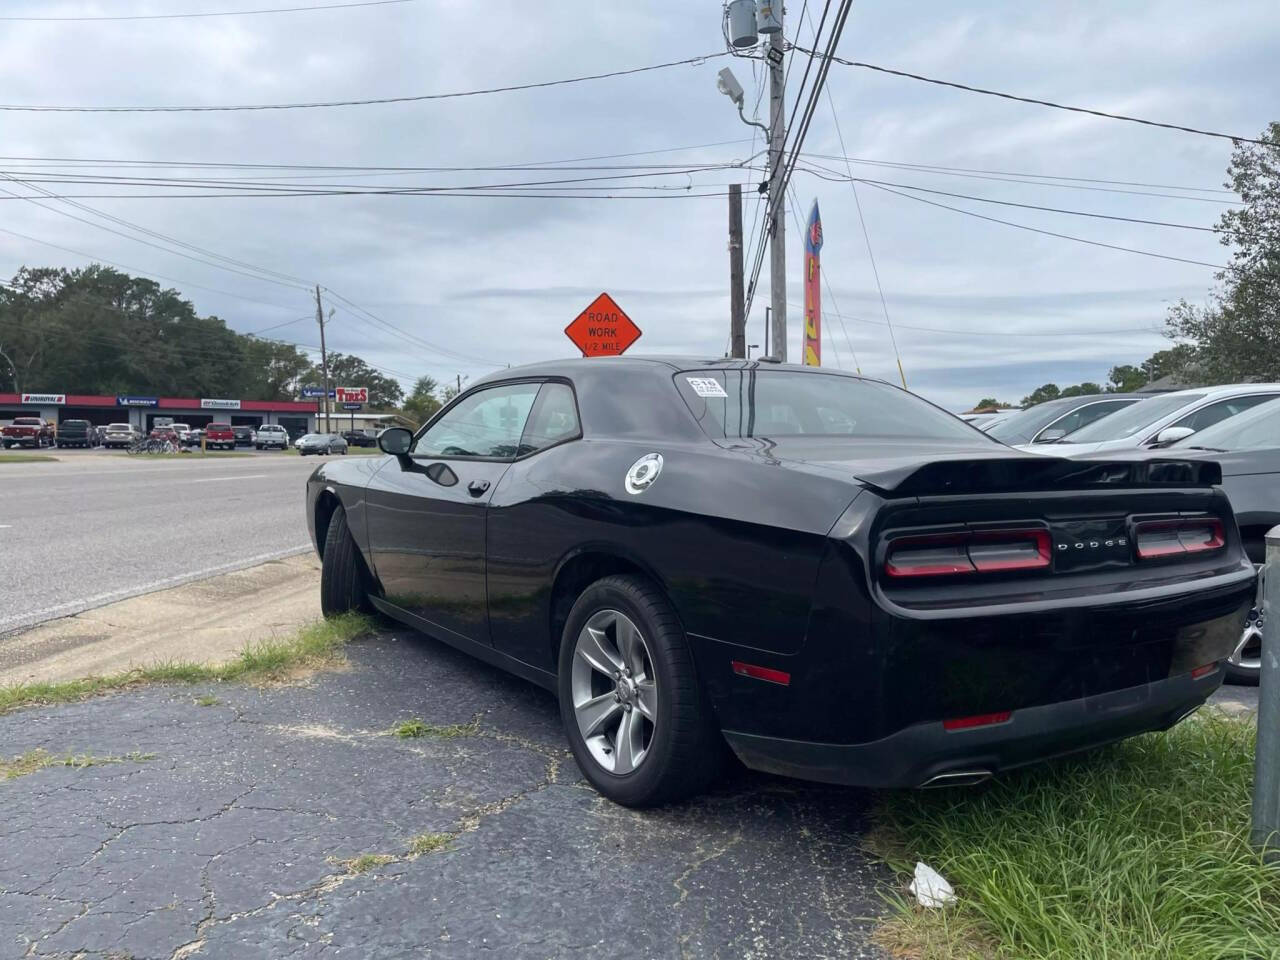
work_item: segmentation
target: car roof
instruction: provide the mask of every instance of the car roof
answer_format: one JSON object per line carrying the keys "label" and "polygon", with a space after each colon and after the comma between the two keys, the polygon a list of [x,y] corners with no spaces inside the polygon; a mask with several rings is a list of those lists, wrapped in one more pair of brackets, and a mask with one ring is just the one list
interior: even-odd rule
{"label": "car roof", "polygon": [[885,382],[879,378],[869,377],[832,367],[815,367],[774,361],[760,358],[749,360],[738,358],[711,357],[692,355],[627,355],[618,357],[581,357],[544,361],[498,370],[476,381],[475,386],[494,381],[524,377],[555,376],[573,377],[577,373],[606,366],[617,371],[650,372],[657,374],[676,373],[687,370],[726,369],[775,369],[814,374],[834,374],[856,379]]}
{"label": "car roof", "polygon": [[1162,393],[1149,394],[1150,397],[1176,397],[1183,396],[1187,397],[1189,402],[1193,398],[1215,399],[1225,396],[1254,393],[1280,392],[1280,383],[1242,383],[1238,384],[1219,385]]}

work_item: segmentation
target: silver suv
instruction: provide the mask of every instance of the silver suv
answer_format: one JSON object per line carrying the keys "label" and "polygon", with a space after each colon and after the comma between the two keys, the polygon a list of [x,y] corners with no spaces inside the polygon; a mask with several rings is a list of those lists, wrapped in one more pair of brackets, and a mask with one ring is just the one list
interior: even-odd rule
{"label": "silver suv", "polygon": [[267,424],[257,427],[254,443],[256,449],[261,450],[270,448],[287,449],[289,445],[289,435],[283,426],[271,424]]}

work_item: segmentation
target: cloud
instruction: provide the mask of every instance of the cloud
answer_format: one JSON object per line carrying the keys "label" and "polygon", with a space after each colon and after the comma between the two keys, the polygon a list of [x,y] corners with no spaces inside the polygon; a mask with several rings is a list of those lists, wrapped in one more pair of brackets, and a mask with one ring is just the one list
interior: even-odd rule
{"label": "cloud", "polygon": [[[329,333],[331,346],[403,375],[445,377],[574,353],[561,329],[600,290],[610,290],[645,332],[637,351],[719,355],[729,332],[725,200],[679,198],[674,190],[661,198],[604,200],[370,196],[216,199],[89,199],[85,204],[191,243],[305,281],[253,279],[139,243],[21,201],[0,200],[0,226],[172,279],[200,310],[249,331],[310,313],[309,285],[320,282],[413,336],[408,339],[354,312],[339,310]],[[86,24],[8,23],[0,36],[0,80],[6,102],[88,104],[265,103],[460,90],[631,67],[714,51],[722,46],[716,5],[562,3],[531,10],[526,3],[425,2],[293,15]],[[446,101],[324,110],[132,115],[0,113],[2,153],[12,157],[470,167],[670,150],[567,165],[726,163],[750,156],[751,143],[672,150],[752,137],[713,84],[723,60],[572,86]],[[1016,400],[1047,380],[1102,379],[1113,364],[1138,361],[1166,344],[1158,332],[1169,301],[1204,297],[1213,271],[1023,232],[862,187],[859,199],[909,385],[954,409],[987,394]],[[1280,9],[1253,0],[1211,5],[1188,2],[956,5],[934,2],[857,6],[841,50],[843,55],[997,88],[1247,134],[1261,130],[1280,91],[1272,60]],[[843,144],[853,157],[1211,188],[1221,184],[1230,144],[997,100],[837,66],[809,135],[806,151],[837,154]],[[820,199],[826,233],[822,267],[832,287],[826,358],[896,380],[897,369],[851,186],[797,173],[795,188],[802,205]],[[1209,226],[1222,207],[1209,203],[856,167],[857,174],[981,196]],[[1212,235],[954,201],[954,205],[1061,233],[1215,263],[1226,255]],[[402,173],[298,171],[318,183],[437,185],[594,175],[545,171]],[[715,192],[742,181],[748,230],[756,223],[758,171],[719,170],[648,181]],[[24,264],[83,265],[82,258],[0,233],[0,275]],[[97,3],[9,0],[6,15],[103,12]],[[271,169],[146,169],[151,176],[281,176]],[[788,301],[800,303],[800,243],[788,221]],[[749,342],[762,342],[767,268],[749,322]],[[731,62],[754,105],[762,75],[745,59]],[[167,12],[156,0],[121,0],[109,12]],[[305,345],[318,339],[308,323],[278,331]],[[800,310],[791,308],[791,352],[798,356]],[[30,173],[39,165],[6,158],[0,168]],[[459,362],[416,341],[478,359]]]}

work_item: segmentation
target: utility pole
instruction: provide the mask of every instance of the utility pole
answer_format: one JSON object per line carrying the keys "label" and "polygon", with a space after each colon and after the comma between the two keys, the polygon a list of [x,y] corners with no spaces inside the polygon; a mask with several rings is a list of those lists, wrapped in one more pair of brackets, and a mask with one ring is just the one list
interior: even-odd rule
{"label": "utility pole", "polygon": [[461,393],[461,377],[460,373],[456,375],[456,395]]}
{"label": "utility pole", "polygon": [[743,267],[743,238],[741,185],[736,183],[729,186],[729,243],[731,298],[731,357],[746,358],[745,331],[745,307]]}
{"label": "utility pole", "polygon": [[1259,592],[1259,612],[1264,615],[1259,684],[1259,699],[1251,832],[1251,842],[1270,863],[1280,865],[1280,525],[1269,530],[1265,537],[1265,560]]}
{"label": "utility pole", "polygon": [[[770,279],[772,316],[772,340],[768,347],[770,354],[784,363],[787,359],[786,268],[785,225],[784,214],[785,197],[782,173],[785,132],[784,45],[783,33],[780,29],[769,35],[767,55],[770,77],[769,186]],[[781,22],[782,5],[778,4],[778,17]]]}
{"label": "utility pole", "polygon": [[322,305],[320,287],[317,283],[315,290],[316,304],[316,315],[319,328],[322,359],[323,395],[325,430],[326,435],[331,432],[330,425],[329,377],[327,362],[327,354],[325,338],[325,320]]}

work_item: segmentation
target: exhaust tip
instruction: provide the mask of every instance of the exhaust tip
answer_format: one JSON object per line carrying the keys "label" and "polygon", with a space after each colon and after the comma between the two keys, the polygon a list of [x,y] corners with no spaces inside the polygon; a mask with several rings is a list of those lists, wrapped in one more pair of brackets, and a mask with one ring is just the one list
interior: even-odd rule
{"label": "exhaust tip", "polygon": [[956,770],[937,774],[921,784],[921,789],[928,789],[959,786],[972,786],[984,782],[992,777],[992,771],[984,769],[977,769],[973,770]]}

